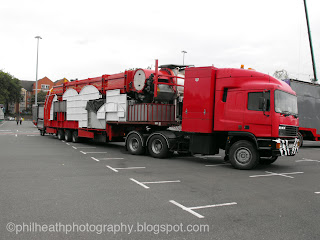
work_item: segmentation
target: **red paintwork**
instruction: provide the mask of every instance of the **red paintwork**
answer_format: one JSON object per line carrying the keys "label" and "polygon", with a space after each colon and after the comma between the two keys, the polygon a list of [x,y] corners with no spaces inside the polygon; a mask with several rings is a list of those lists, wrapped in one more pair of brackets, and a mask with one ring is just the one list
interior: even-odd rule
{"label": "red paintwork", "polygon": [[78,132],[78,136],[81,137],[90,138],[94,138],[94,132],[92,132],[85,130],[79,129]]}
{"label": "red paintwork", "polygon": [[[253,134],[257,137],[279,137],[279,124],[298,126],[298,120],[292,116],[288,117],[284,117],[274,111],[274,90],[279,89],[295,95],[295,93],[287,84],[265,74],[250,70],[236,69],[219,69],[212,67],[191,68],[186,69],[184,98],[183,113],[182,131],[205,133],[212,133],[215,131],[238,131],[249,132]],[[261,91],[270,91],[270,97],[271,101],[270,112],[264,113],[270,116],[265,116],[262,111],[251,111],[247,109],[248,92],[258,92]],[[225,88],[228,88],[227,101],[222,101]],[[194,80],[199,77],[198,83]],[[249,128],[245,130],[245,125]],[[206,108],[206,114],[203,113]]]}
{"label": "red paintwork", "polygon": [[320,134],[317,134],[317,129],[313,128],[307,128],[299,127],[299,131],[302,132],[300,131],[305,132],[310,132],[313,136],[315,141],[320,141]]}
{"label": "red paintwork", "polygon": [[216,68],[212,67],[200,67],[198,68],[190,68],[186,69],[185,78],[184,98],[183,107],[183,112],[182,131],[190,132],[211,133],[213,132],[213,118],[214,108],[215,86],[215,78]]}

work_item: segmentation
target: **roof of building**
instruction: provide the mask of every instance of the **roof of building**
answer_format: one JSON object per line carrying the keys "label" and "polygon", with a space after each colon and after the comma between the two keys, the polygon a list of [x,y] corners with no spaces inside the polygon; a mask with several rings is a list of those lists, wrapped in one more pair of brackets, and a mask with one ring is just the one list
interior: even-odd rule
{"label": "roof of building", "polygon": [[33,84],[36,82],[34,81],[21,80],[21,82],[20,80],[21,84],[22,88],[23,88],[28,91],[32,92],[33,90]]}

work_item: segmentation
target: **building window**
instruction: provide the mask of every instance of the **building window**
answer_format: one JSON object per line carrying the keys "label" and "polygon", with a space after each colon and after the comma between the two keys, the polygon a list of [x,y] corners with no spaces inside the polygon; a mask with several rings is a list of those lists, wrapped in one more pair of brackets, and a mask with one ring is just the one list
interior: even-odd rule
{"label": "building window", "polygon": [[50,85],[42,84],[41,85],[41,89],[45,90],[49,90]]}

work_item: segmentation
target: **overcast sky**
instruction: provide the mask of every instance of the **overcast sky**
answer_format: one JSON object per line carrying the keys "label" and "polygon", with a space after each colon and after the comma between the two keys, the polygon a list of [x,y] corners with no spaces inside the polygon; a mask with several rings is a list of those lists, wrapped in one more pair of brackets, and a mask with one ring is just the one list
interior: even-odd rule
{"label": "overcast sky", "polygon": [[[113,0],[57,0],[53,1],[39,0],[10,0],[1,2],[0,13],[0,69],[10,73],[21,80],[36,80],[36,58],[37,42],[34,37],[38,35],[42,37],[39,48],[39,78],[47,77],[54,81],[65,77],[69,79],[82,79],[121,72],[130,68],[139,68],[154,67],[154,59],[158,58],[160,64],[182,64],[182,50],[186,50],[185,63],[197,66],[208,66],[213,65],[220,68],[227,67],[239,68],[241,64],[272,76],[275,70],[286,69],[291,77],[307,81],[313,75],[304,9],[303,0],[207,0],[188,1],[164,0],[160,1],[144,0],[129,1]],[[320,0],[307,0],[318,76],[320,79]]]}

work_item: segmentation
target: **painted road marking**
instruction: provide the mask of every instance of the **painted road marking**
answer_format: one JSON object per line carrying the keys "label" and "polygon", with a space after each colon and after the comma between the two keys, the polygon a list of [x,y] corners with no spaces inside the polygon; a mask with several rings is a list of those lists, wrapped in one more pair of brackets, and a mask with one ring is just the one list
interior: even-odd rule
{"label": "painted road marking", "polygon": [[284,173],[276,173],[265,171],[268,174],[262,175],[253,175],[248,177],[263,177],[276,176],[280,176],[290,178],[295,178],[291,176],[287,176],[287,175],[296,174],[301,174],[305,172],[300,172]]}
{"label": "painted road marking", "polygon": [[15,134],[15,137],[17,137],[17,134]]}
{"label": "painted road marking", "polygon": [[114,168],[108,165],[105,166],[107,167],[113,171],[116,172],[120,172],[117,170],[123,170],[138,169],[143,169],[146,167],[134,167],[120,168]]}
{"label": "painted road marking", "polygon": [[223,164],[219,164],[207,165],[204,166],[208,167],[213,167],[218,166],[229,165],[231,164],[225,163]]}
{"label": "painted road marking", "polygon": [[68,145],[70,145],[70,143],[65,143]]}
{"label": "painted road marking", "polygon": [[1,131],[7,132],[11,132],[13,130],[0,130]]}
{"label": "painted road marking", "polygon": [[63,140],[61,141],[65,143],[65,141]]}
{"label": "painted road marking", "polygon": [[320,194],[320,192],[315,192],[315,194]]}
{"label": "painted road marking", "polygon": [[[95,147],[75,147],[77,148],[90,149],[97,148]],[[73,145],[73,147],[74,147],[74,146]]]}
{"label": "painted road marking", "polygon": [[100,153],[98,154],[106,153],[108,152],[86,152],[80,151],[81,153],[86,154],[93,154]]}
{"label": "painted road marking", "polygon": [[99,162],[99,160],[93,157],[91,157],[92,159],[98,162]]}
{"label": "painted road marking", "polygon": [[319,160],[305,159],[304,157],[303,160],[296,160],[296,162],[320,162]]}
{"label": "painted road marking", "polygon": [[226,203],[211,205],[202,206],[194,207],[186,207],[179,203],[173,200],[168,201],[170,202],[177,206],[199,218],[204,218],[204,216],[197,213],[198,212],[192,211],[195,209],[211,208],[215,207],[219,207],[226,206],[234,205],[238,204],[236,202]]}
{"label": "painted road marking", "polygon": [[134,182],[147,189],[149,189],[149,187],[144,184],[147,184],[162,183],[178,183],[182,182],[180,180],[164,181],[147,182],[140,182],[132,178],[129,179],[132,180]]}
{"label": "painted road marking", "polygon": [[72,148],[77,149],[76,147],[72,146]]}

